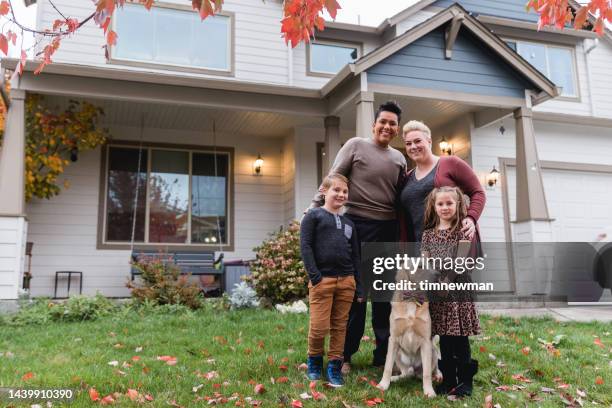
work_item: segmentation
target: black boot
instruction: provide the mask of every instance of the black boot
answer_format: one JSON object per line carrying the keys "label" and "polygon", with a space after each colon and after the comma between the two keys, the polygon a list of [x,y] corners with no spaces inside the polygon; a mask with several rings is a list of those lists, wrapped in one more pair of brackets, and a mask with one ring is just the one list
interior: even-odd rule
{"label": "black boot", "polygon": [[455,359],[443,359],[438,361],[438,367],[442,373],[443,377],[443,382],[435,386],[435,392],[439,395],[444,394],[448,394],[452,390],[457,387],[457,367]]}
{"label": "black boot", "polygon": [[459,364],[457,368],[458,378],[459,384],[455,390],[449,393],[449,395],[454,395],[458,397],[471,396],[473,388],[473,378],[478,370],[478,361],[473,359],[468,362]]}

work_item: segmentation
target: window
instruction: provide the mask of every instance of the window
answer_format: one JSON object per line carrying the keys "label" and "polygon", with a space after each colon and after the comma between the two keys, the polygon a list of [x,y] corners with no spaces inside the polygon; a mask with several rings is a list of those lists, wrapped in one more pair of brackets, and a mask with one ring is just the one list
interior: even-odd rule
{"label": "window", "polygon": [[142,5],[126,3],[124,7],[117,10],[114,23],[118,38],[117,45],[112,48],[112,59],[130,62],[153,63],[177,67],[182,67],[231,72],[231,16],[217,14],[202,21],[197,12],[187,9],[158,6],[148,11]]}
{"label": "window", "polygon": [[359,47],[356,45],[352,45],[340,43],[322,42],[314,42],[309,45],[309,73],[314,74],[323,74],[327,76],[333,76],[343,68],[347,64],[355,61],[359,56]]}
{"label": "window", "polygon": [[229,216],[231,151],[196,151],[147,147],[141,150],[137,147],[113,145],[107,146],[103,244],[122,244],[131,243],[133,234],[134,243],[153,245],[196,245],[217,247],[230,245]]}
{"label": "window", "polygon": [[574,56],[572,50],[566,47],[554,46],[547,44],[536,43],[520,41],[507,41],[508,45],[538,70],[549,78],[553,83],[562,88],[561,96],[570,97],[578,97],[577,82],[574,64]]}

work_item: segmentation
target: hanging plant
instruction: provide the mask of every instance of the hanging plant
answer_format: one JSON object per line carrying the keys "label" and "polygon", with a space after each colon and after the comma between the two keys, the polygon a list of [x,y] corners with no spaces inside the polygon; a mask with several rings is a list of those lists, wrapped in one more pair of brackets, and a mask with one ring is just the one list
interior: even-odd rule
{"label": "hanging plant", "polygon": [[[30,201],[34,197],[48,199],[59,194],[62,188],[59,183],[59,178],[71,161],[76,161],[80,152],[93,149],[105,143],[108,136],[108,130],[98,127],[98,121],[104,114],[102,109],[88,102],[70,101],[66,110],[60,113],[54,113],[44,105],[44,98],[40,95],[27,95],[25,105],[26,111],[25,126],[26,136],[25,157],[26,184],[25,189],[26,201]],[[69,182],[64,180],[63,187],[68,188]]]}

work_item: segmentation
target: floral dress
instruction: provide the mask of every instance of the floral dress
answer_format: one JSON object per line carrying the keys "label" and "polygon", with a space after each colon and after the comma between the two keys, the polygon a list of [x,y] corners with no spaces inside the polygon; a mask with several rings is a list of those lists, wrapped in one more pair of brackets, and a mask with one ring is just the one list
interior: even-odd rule
{"label": "floral dress", "polygon": [[[480,324],[473,298],[473,293],[469,291],[450,291],[445,299],[436,299],[435,295],[431,296],[432,300],[429,305],[432,322],[432,335],[470,336],[480,334]],[[458,241],[466,239],[463,233],[459,231],[429,229],[424,231],[422,236],[421,251],[427,253],[430,258],[455,258]],[[469,271],[456,276],[455,283],[472,282]],[[442,279],[447,274],[441,269]]]}

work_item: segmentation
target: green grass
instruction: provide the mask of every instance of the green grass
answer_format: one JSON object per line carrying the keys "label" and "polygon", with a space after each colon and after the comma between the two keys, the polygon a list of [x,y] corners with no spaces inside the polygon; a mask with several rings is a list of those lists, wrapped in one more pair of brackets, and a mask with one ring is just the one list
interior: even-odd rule
{"label": "green grass", "polygon": [[[302,393],[309,391],[305,373],[297,368],[305,360],[308,317],[304,315],[282,315],[274,311],[250,310],[233,312],[219,311],[209,307],[194,313],[141,315],[136,312],[84,323],[61,323],[21,327],[3,327],[0,333],[0,387],[71,388],[77,391],[77,398],[70,404],[52,406],[93,407],[88,391],[93,386],[103,396],[116,392],[125,394],[129,387],[153,396],[154,400],[141,405],[163,407],[174,401],[182,406],[207,406],[207,402],[199,399],[217,392],[227,397],[238,396],[226,405],[230,407],[247,396],[260,401],[264,407],[287,406]],[[384,396],[368,382],[380,380],[381,371],[368,366],[373,345],[371,341],[363,342],[361,350],[354,358],[355,369],[346,379],[347,385],[337,391],[318,385],[316,390],[327,395],[324,401],[303,400],[303,405],[321,407],[366,406],[366,400],[383,396],[383,406],[394,407],[418,406],[435,407],[465,406],[482,408],[486,395],[492,394],[494,403],[503,407],[526,406],[563,407],[560,391],[577,398],[579,390],[587,394],[582,399],[587,407],[595,401],[601,406],[612,407],[612,326],[604,323],[558,323],[549,319],[513,319],[482,316],[483,335],[472,338],[472,355],[479,360],[481,369],[476,378],[474,395],[458,403],[440,397],[430,400],[422,399],[420,380],[411,379],[392,384]],[[550,341],[558,334],[564,334],[557,356],[543,348],[537,338]],[[172,367],[155,358],[164,355],[177,356],[178,363]],[[519,385],[527,388],[511,391],[497,391],[495,385]],[[118,407],[140,406],[123,395],[117,402]],[[216,371],[220,377],[208,380],[197,375]],[[264,384],[265,392],[258,395],[254,392],[254,383]],[[527,383],[512,379],[514,374],[521,374],[533,382]],[[272,384],[271,378],[288,377],[288,382]],[[601,339],[603,347],[594,344],[595,335]],[[34,374],[28,381],[22,378],[28,371]],[[550,393],[541,392],[541,387],[555,389]],[[123,361],[131,363],[131,367],[121,368]],[[531,348],[527,355],[520,351],[524,347]],[[112,361],[118,361],[119,367],[108,365]],[[562,384],[570,384],[566,389],[556,388]],[[530,400],[530,393],[535,393],[536,401]],[[137,355],[141,357],[139,361],[130,360]],[[195,392],[192,387],[204,385]],[[368,327],[367,335],[374,337]],[[0,407],[8,404],[0,400]]]}

